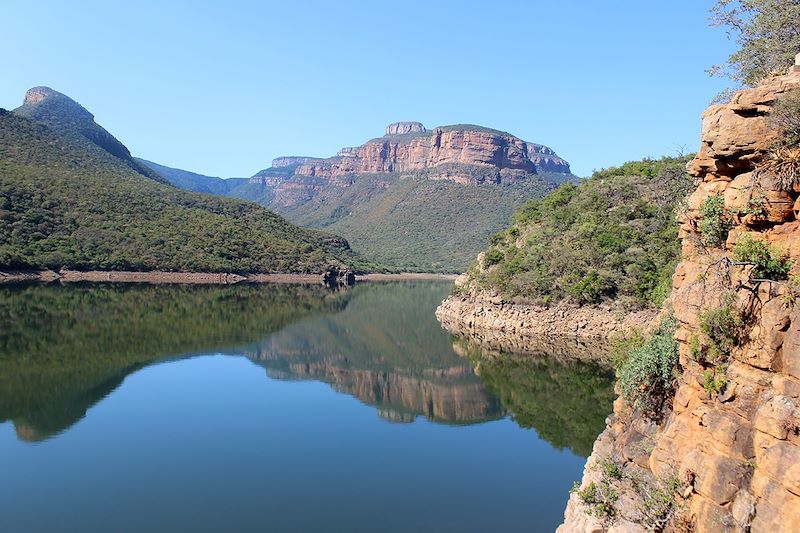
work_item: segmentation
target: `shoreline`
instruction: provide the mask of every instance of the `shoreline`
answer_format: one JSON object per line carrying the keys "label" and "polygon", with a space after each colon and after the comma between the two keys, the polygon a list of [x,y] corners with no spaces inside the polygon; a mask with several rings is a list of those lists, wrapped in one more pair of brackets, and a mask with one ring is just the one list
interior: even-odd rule
{"label": "shoreline", "polygon": [[435,313],[442,327],[450,332],[479,339],[490,344],[524,346],[526,338],[557,337],[571,337],[590,340],[608,341],[616,334],[628,332],[636,328],[647,330],[659,313],[658,309],[645,309],[622,313],[609,306],[572,306],[560,304],[548,307],[520,304],[503,303],[496,298],[450,295],[438,306]]}
{"label": "shoreline", "polygon": [[[88,271],[66,270],[59,271],[47,270],[0,270],[0,285],[29,282],[49,283],[54,282],[69,283],[88,282],[175,284],[205,284],[228,285],[243,283],[315,284],[322,284],[322,274],[275,273],[265,274],[247,274],[200,272],[136,271],[106,271],[96,270]],[[426,280],[454,280],[457,276],[453,274],[425,273],[394,273],[390,274],[371,273],[357,276],[356,281],[374,282]]]}

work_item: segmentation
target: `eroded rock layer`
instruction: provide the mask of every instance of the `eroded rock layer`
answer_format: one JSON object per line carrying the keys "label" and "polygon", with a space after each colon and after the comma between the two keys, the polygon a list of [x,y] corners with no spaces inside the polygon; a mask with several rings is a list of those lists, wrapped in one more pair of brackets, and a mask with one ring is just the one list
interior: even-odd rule
{"label": "eroded rock layer", "polygon": [[[438,127],[430,131],[419,122],[399,122],[387,126],[385,135],[357,147],[347,147],[340,150],[336,156],[331,158],[283,157],[274,159],[271,167],[254,175],[251,181],[260,185],[280,186],[292,177],[319,178],[345,185],[349,183],[344,177],[356,174],[435,170],[428,176],[432,179],[446,179],[466,184],[488,181],[499,182],[503,179],[521,179],[527,174],[542,172],[570,174],[569,164],[548,147],[524,141],[507,133],[471,125],[462,125]],[[287,183],[286,187],[299,185]]]}
{"label": "eroded rock layer", "polygon": [[[581,487],[601,482],[604,461],[613,460],[630,479],[673,480],[677,484],[666,493],[675,502],[661,524],[651,515],[652,505],[632,483],[621,483],[612,518],[595,515],[577,493],[571,496],[560,531],[637,531],[652,530],[710,532],[730,531],[777,532],[800,531],[800,307],[792,277],[800,273],[800,223],[797,219],[800,204],[798,183],[789,184],[765,162],[779,140],[769,118],[776,101],[800,87],[800,66],[793,67],[788,74],[765,81],[761,86],[738,92],[729,104],[710,107],[703,115],[701,151],[688,168],[698,184],[681,216],[682,260],[676,270],[671,301],[678,324],[676,333],[680,354],[675,396],[661,419],[654,422],[619,399],[587,463]],[[788,276],[768,276],[755,271],[754,260],[744,260],[733,253],[735,244],[752,241],[767,241],[784,265],[792,265]],[[719,243],[710,243],[711,222],[722,235]],[[704,341],[716,346],[714,352],[703,345]],[[716,213],[707,207],[716,202]]]}

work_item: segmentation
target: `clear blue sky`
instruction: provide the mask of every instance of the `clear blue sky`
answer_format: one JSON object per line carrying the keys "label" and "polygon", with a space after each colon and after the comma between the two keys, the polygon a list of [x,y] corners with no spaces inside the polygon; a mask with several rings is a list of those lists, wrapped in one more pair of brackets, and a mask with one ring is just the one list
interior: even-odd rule
{"label": "clear blue sky", "polygon": [[279,155],[331,156],[342,146],[356,145],[382,134],[387,122],[417,119],[429,127],[455,123],[474,123],[508,131],[527,140],[547,144],[571,162],[576,175],[633,159],[698,149],[701,112],[727,82],[707,77],[704,69],[725,59],[733,48],[722,30],[708,27],[710,0],[540,1],[311,1],[297,2],[49,1],[5,0],[0,3],[0,107],[17,108],[29,86],[48,85],[83,104],[137,156],[210,175],[250,176]]}

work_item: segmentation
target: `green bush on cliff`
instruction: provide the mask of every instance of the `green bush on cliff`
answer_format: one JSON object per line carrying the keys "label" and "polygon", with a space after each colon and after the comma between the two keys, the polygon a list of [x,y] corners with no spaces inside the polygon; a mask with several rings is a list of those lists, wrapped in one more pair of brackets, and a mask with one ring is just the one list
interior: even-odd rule
{"label": "green bush on cliff", "polygon": [[719,247],[726,241],[729,232],[732,227],[732,222],[730,218],[730,214],[725,207],[724,198],[722,195],[711,195],[700,205],[700,213],[701,219],[698,225],[704,243],[708,246],[715,247]]}
{"label": "green bush on cliff", "polygon": [[657,330],[640,346],[632,350],[618,371],[619,384],[622,395],[631,406],[654,418],[658,417],[667,401],[674,392],[675,373],[679,354],[677,341],[673,337],[677,324],[673,316],[662,320]]}
{"label": "green bush on cliff", "polygon": [[754,278],[776,280],[785,280],[787,277],[792,265],[791,261],[782,257],[780,252],[776,249],[763,241],[754,239],[748,235],[744,235],[738,240],[733,249],[734,260],[738,262],[749,263],[753,264],[754,268],[752,274]]}
{"label": "green bush on cliff", "polygon": [[741,344],[744,333],[744,321],[742,315],[734,306],[735,296],[731,294],[725,296],[724,303],[719,307],[701,312],[698,318],[702,338],[694,337],[690,340],[690,347],[693,358],[703,364],[720,364],[725,362],[734,348]]}
{"label": "green bush on cliff", "polygon": [[591,178],[578,184],[566,183],[545,198],[530,200],[515,213],[510,227],[493,238],[486,254],[488,271],[476,275],[481,286],[499,291],[510,300],[521,302],[546,303],[567,299],[582,304],[615,300],[627,306],[659,306],[671,289],[671,276],[679,255],[678,227],[675,218],[675,207],[692,186],[684,168],[690,157],[686,156],[642,160],[595,172]]}

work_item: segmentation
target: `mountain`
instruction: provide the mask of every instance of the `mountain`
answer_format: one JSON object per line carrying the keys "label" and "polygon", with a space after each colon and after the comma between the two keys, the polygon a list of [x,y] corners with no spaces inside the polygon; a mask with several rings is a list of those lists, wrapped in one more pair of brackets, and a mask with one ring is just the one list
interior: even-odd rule
{"label": "mountain", "polygon": [[77,269],[260,272],[319,272],[332,262],[362,269],[366,266],[343,239],[323,232],[298,228],[268,210],[251,203],[183,191],[163,182],[162,178],[132,159],[126,147],[93,121],[91,114],[71,99],[50,89],[34,88],[26,96],[24,105],[15,112],[0,111],[0,256],[0,268],[73,268]]}
{"label": "mountain", "polygon": [[135,161],[155,172],[173,185],[182,189],[198,192],[221,195],[228,195],[238,187],[249,182],[248,178],[224,178],[207,176],[184,170],[161,165],[141,158],[134,158]]}
{"label": "mountain", "polygon": [[492,234],[506,225],[513,210],[531,197],[540,197],[562,182],[575,180],[568,163],[548,147],[524,141],[508,133],[474,125],[442,126],[429,131],[419,122],[401,122],[388,125],[384,135],[360,146],[341,149],[336,156],[328,158],[297,156],[279,157],[272,162],[272,166],[255,174],[246,185],[238,187],[231,195],[252,200],[269,207],[299,225],[330,230],[346,236],[356,250],[378,261],[407,270],[462,271]]}
{"label": "mountain", "polygon": [[22,106],[14,110],[15,114],[46,125],[52,130],[61,135],[71,137],[76,143],[87,145],[91,144],[101,148],[123,162],[135,171],[143,175],[159,181],[164,181],[156,172],[134,160],[127,148],[110,133],[94,121],[94,115],[72,99],[48,87],[39,86],[29,89],[26,94]]}

